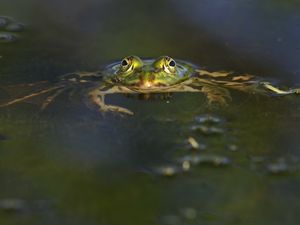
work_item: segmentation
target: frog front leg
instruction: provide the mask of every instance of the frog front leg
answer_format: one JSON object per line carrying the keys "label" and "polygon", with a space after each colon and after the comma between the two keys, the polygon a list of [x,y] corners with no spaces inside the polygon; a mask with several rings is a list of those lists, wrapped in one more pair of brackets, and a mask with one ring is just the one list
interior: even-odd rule
{"label": "frog front leg", "polygon": [[113,112],[130,115],[134,115],[135,114],[131,111],[125,108],[113,105],[109,105],[105,104],[105,95],[107,94],[109,94],[104,91],[100,91],[102,90],[98,88],[91,90],[88,94],[91,101],[98,106],[100,111],[103,112]]}

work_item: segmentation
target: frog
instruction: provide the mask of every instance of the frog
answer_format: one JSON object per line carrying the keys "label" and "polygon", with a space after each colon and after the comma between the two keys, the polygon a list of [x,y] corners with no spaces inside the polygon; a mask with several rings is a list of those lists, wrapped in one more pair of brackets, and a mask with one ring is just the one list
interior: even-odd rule
{"label": "frog", "polygon": [[[236,90],[253,94],[260,94],[274,96],[295,95],[300,94],[300,88],[289,88],[285,89],[277,87],[270,82],[265,80],[260,77],[249,74],[240,74],[229,71],[210,71],[205,68],[181,59],[174,59],[169,56],[161,56],[157,58],[148,58],[142,59],[134,54],[106,66],[102,70],[94,72],[79,72],[71,73],[60,76],[57,82],[50,86],[24,96],[15,98],[0,105],[1,107],[9,106],[47,93],[47,97],[40,108],[44,110],[60,95],[65,92],[73,93],[76,90],[81,90],[84,94],[88,108],[97,108],[101,113],[112,112],[124,115],[134,115],[134,112],[120,106],[106,104],[105,100],[105,96],[118,93],[125,94],[140,94],[145,95],[184,92],[197,92],[205,94],[207,98],[208,105],[218,105],[222,106],[227,105],[231,98],[230,90]],[[34,86],[39,83],[43,83],[48,81],[43,81],[27,85]]]}

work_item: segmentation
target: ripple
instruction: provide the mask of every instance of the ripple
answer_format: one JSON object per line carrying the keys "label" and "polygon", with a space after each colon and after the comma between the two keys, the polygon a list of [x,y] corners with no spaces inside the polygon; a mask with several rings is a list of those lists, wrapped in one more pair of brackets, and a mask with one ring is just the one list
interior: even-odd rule
{"label": "ripple", "polygon": [[24,200],[20,199],[1,199],[0,202],[0,209],[1,211],[12,212],[23,211],[26,206]]}
{"label": "ripple", "polygon": [[222,166],[226,166],[231,164],[231,160],[227,157],[219,155],[209,154],[200,154],[198,155],[189,155],[185,156],[179,160],[182,164],[186,163],[190,163],[192,165],[208,165],[217,167]]}
{"label": "ripple", "polygon": [[222,128],[214,126],[198,125],[193,125],[192,127],[191,125],[191,130],[194,131],[198,132],[204,135],[221,135],[221,134],[225,133],[225,130]]}
{"label": "ripple", "polygon": [[10,25],[6,26],[5,30],[11,32],[20,32],[24,31],[25,27],[25,25],[21,23],[11,23],[13,24],[8,24]]}
{"label": "ripple", "polygon": [[9,19],[5,17],[0,16],[0,29],[6,27],[9,23]]}
{"label": "ripple", "polygon": [[16,41],[18,38],[19,37],[15,34],[13,33],[20,32],[21,32],[25,30],[25,25],[19,22],[12,18],[4,16],[0,16],[0,43],[7,43]]}
{"label": "ripple", "polygon": [[0,43],[6,43],[13,42],[17,40],[17,36],[13,34],[9,33],[0,32]]}
{"label": "ripple", "polygon": [[290,172],[290,169],[287,163],[283,161],[279,161],[281,162],[271,163],[268,165],[267,166],[267,171],[272,174],[276,175],[283,174]]}
{"label": "ripple", "polygon": [[195,119],[196,122],[203,124],[217,124],[222,122],[224,120],[221,117],[215,116],[209,114],[205,114],[205,115],[196,116]]}
{"label": "ripple", "polygon": [[40,200],[28,201],[24,199],[16,198],[4,198],[0,199],[0,214],[1,212],[12,213],[21,213],[19,212],[26,213],[41,212],[53,208],[48,201],[44,200]]}

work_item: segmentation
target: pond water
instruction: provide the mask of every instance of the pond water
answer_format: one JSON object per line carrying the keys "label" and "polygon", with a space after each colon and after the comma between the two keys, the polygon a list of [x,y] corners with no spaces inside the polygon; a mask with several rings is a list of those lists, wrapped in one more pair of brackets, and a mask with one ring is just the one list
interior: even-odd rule
{"label": "pond water", "polygon": [[[100,114],[87,108],[82,101],[70,101],[62,96],[44,112],[40,114],[39,105],[32,102],[22,103],[0,109],[0,224],[73,224],[95,225],[154,224],[169,225],[198,224],[296,224],[300,222],[298,197],[300,193],[300,143],[299,136],[300,114],[300,96],[273,97],[253,95],[232,91],[232,100],[227,107],[209,108],[205,97],[200,93],[175,93],[168,99],[159,99],[142,100],[117,94],[109,96],[108,102],[126,107],[134,111],[135,115],[122,117],[114,114]],[[10,17],[10,28],[0,17],[0,81],[2,88],[9,84],[28,83],[44,80],[52,81],[62,74],[78,71],[94,71],[115,60],[131,54],[155,58],[161,55],[168,55],[216,70],[236,71],[279,80],[282,85],[295,86],[300,83],[300,65],[298,60],[300,53],[299,2],[294,0],[270,0],[262,2],[258,0],[180,1],[142,1],[104,0],[72,1],[2,0],[0,4],[0,16]],[[0,96],[1,100],[8,98],[8,94],[1,89]]]}

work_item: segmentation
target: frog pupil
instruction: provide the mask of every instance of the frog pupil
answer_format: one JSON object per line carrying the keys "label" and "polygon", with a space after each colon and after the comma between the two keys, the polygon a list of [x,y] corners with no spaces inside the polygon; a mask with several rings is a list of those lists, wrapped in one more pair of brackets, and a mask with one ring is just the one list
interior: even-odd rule
{"label": "frog pupil", "polygon": [[128,64],[127,60],[124,59],[122,62],[122,66],[127,66]]}
{"label": "frog pupil", "polygon": [[173,59],[171,62],[170,60],[169,66],[174,67],[175,65],[175,61]]}

